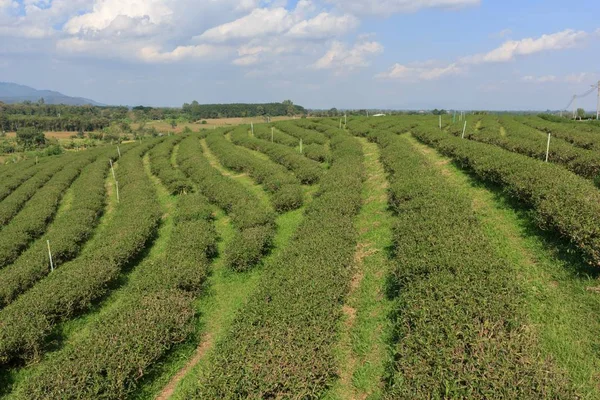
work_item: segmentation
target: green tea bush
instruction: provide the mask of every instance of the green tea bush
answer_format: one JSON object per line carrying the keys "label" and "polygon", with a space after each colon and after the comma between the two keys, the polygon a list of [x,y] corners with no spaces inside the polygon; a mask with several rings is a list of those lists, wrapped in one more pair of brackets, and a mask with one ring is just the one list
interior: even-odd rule
{"label": "green tea bush", "polygon": [[39,358],[45,349],[45,340],[52,331],[56,323],[67,320],[76,315],[86,311],[98,300],[108,293],[121,276],[124,268],[140,254],[156,232],[162,213],[152,184],[143,167],[142,156],[162,139],[146,142],[130,150],[121,158],[117,176],[120,189],[120,200],[110,221],[92,246],[75,260],[63,265],[18,298],[0,312],[0,364],[4,364],[16,359],[29,360]]}
{"label": "green tea bush", "polygon": [[174,147],[184,138],[181,136],[173,136],[168,138],[162,143],[158,145],[149,152],[150,160],[150,165],[152,173],[159,178],[169,191],[173,195],[191,192],[192,188],[191,184],[183,172],[173,166],[171,162],[171,158]]}
{"label": "green tea bush", "polygon": [[[286,212],[301,207],[303,203],[303,193],[298,180],[284,167],[267,160],[261,159],[255,156],[247,150],[239,147],[228,141],[222,133],[218,132],[207,135],[206,141],[209,147],[219,160],[225,167],[238,172],[246,172],[260,184],[264,187],[266,191],[274,195],[274,199],[272,203],[277,212]],[[237,129],[241,129],[245,130],[245,126]]]}
{"label": "green tea bush", "polygon": [[[270,159],[292,171],[303,184],[313,184],[318,182],[323,173],[323,169],[315,162],[307,159],[294,150],[282,145],[259,139],[253,138],[243,131],[238,129],[231,132],[231,139],[233,143],[266,154]],[[267,128],[258,124],[255,128],[255,134]]]}

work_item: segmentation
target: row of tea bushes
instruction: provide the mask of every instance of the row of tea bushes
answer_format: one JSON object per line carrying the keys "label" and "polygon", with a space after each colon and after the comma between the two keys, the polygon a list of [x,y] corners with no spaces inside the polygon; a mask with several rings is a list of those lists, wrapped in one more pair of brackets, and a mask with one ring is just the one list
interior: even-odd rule
{"label": "row of tea bushes", "polygon": [[[102,216],[105,205],[106,193],[105,180],[109,167],[109,158],[116,159],[116,150],[111,149],[100,154],[95,162],[83,169],[80,175],[70,188],[72,192],[72,199],[70,207],[63,214],[58,214],[56,218],[50,225],[46,233],[38,240],[13,263],[0,271],[0,309],[13,302],[16,297],[30,288],[37,282],[49,274],[51,270],[47,252],[47,239],[51,242],[53,262],[55,268],[77,257],[82,247],[92,235]],[[120,150],[124,155],[130,147],[125,146]]]}
{"label": "row of tea bushes", "polygon": [[378,143],[382,151],[381,158],[390,180],[389,201],[396,218],[394,225],[392,267],[389,279],[389,295],[396,300],[392,321],[394,329],[390,370],[386,384],[387,399],[452,398],[487,399],[492,392],[495,398],[573,398],[569,385],[552,364],[541,357],[534,338],[528,330],[526,315],[521,303],[522,293],[515,268],[500,256],[472,210],[472,200],[450,182],[405,140],[390,132],[379,131],[370,133],[370,138]]}
{"label": "row of tea bushes", "polygon": [[56,324],[88,311],[94,303],[110,292],[119,279],[128,265],[138,257],[155,234],[162,214],[153,185],[143,166],[143,155],[162,139],[145,142],[128,151],[120,160],[117,178],[120,188],[120,201],[107,225],[95,242],[75,260],[63,265],[18,298],[0,312],[0,365],[19,359],[29,361],[38,358],[45,350],[46,340],[53,330]]}
{"label": "row of tea bushes", "polygon": [[141,378],[149,372],[152,366],[176,344],[186,341],[194,331],[195,324],[193,301],[200,292],[208,274],[211,258],[216,254],[216,234],[212,221],[212,210],[203,196],[198,194],[182,195],[178,202],[173,231],[163,259],[145,262],[130,280],[122,300],[96,319],[86,330],[86,334],[68,345],[42,364],[16,392],[15,398],[30,399],[62,398],[99,399],[124,399],[136,389]]}
{"label": "row of tea bushes", "polygon": [[535,214],[535,219],[540,229],[556,231],[580,249],[592,264],[600,266],[600,192],[591,182],[568,171],[560,166],[533,159],[526,156],[510,152],[496,146],[458,138],[430,127],[420,127],[412,132],[418,139],[433,146],[482,179],[501,186],[507,194],[532,208]]}
{"label": "row of tea bushes", "polygon": [[[277,212],[285,212],[300,208],[303,203],[303,193],[299,180],[284,167],[269,160],[265,160],[257,157],[247,150],[235,145],[226,139],[224,135],[218,132],[207,135],[206,141],[210,149],[216,156],[224,167],[242,173],[247,173],[271,195],[271,201],[274,207]],[[241,132],[245,132],[246,127],[240,127]]]}
{"label": "row of tea bushes", "polygon": [[197,185],[198,191],[208,198],[210,202],[215,204],[222,209],[230,216],[232,223],[236,229],[236,235],[233,240],[234,246],[230,246],[225,252],[225,264],[230,268],[236,271],[248,270],[258,264],[263,257],[270,249],[275,231],[275,214],[254,195],[240,183],[231,178],[221,175],[218,170],[214,168],[203,154],[203,149],[199,137],[193,135],[185,139],[181,144],[178,155],[178,162],[182,171]]}
{"label": "row of tea bushes", "polygon": [[341,303],[348,290],[357,236],[353,222],[361,207],[362,180],[364,175],[362,147],[357,140],[344,133],[332,135],[331,145],[334,162],[322,178],[319,191],[305,212],[305,216],[292,241],[273,262],[268,264],[257,291],[240,312],[226,338],[218,344],[208,370],[199,378],[198,387],[191,392],[181,393],[181,398],[232,399],[251,398],[320,398],[335,379],[338,369],[334,355],[342,309]]}
{"label": "row of tea bushes", "polygon": [[184,136],[173,136],[167,138],[164,142],[158,145],[149,152],[150,164],[151,172],[160,179],[163,184],[172,195],[192,192],[191,183],[182,171],[174,167],[171,161],[173,152],[176,145],[180,143]]}
{"label": "row of tea bushes", "polygon": [[[313,161],[307,159],[294,150],[279,144],[251,137],[245,132],[241,130],[234,130],[231,134],[231,139],[233,143],[266,154],[270,159],[292,171],[303,184],[313,184],[318,182],[323,173],[323,168]],[[254,132],[258,132],[262,129],[257,126]]]}

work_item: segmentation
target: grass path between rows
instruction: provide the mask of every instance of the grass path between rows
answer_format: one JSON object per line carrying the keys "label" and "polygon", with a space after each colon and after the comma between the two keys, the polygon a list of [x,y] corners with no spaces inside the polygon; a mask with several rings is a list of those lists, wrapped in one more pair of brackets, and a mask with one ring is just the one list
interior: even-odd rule
{"label": "grass path between rows", "polygon": [[[499,253],[513,264],[520,283],[526,294],[523,300],[529,319],[529,323],[539,339],[539,346],[544,355],[553,359],[569,376],[581,399],[600,399],[600,307],[600,282],[598,272],[585,265],[579,256],[571,251],[566,244],[549,234],[541,232],[535,227],[526,211],[508,200],[499,189],[487,187],[464,172],[435,150],[422,144],[411,136],[404,136],[408,144],[426,156],[447,180],[459,188],[472,198],[473,208]],[[464,238],[468,241],[468,231]]]}
{"label": "grass path between rows", "polygon": [[385,295],[386,280],[389,269],[389,250],[392,245],[392,229],[393,217],[388,208],[388,184],[383,166],[379,160],[379,150],[377,144],[369,143],[366,139],[360,138],[365,156],[366,181],[363,187],[363,206],[356,222],[359,237],[354,258],[355,271],[351,284],[350,292],[344,306],[344,318],[341,329],[341,339],[337,350],[338,362],[340,366],[340,378],[325,398],[338,400],[371,399],[380,399],[383,393],[383,379],[389,353],[388,345],[391,333],[391,327],[388,317],[391,310],[392,303]]}

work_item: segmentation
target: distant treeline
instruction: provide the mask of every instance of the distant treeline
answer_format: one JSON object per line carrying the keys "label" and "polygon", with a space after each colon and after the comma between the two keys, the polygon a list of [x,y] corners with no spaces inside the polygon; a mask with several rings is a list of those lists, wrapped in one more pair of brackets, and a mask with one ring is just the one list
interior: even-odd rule
{"label": "distant treeline", "polygon": [[182,108],[148,107],[140,106],[131,108],[121,106],[105,107],[87,105],[83,106],[53,105],[27,102],[19,104],[6,104],[0,103],[0,131],[15,131],[21,128],[33,127],[46,131],[55,131],[84,132],[101,130],[114,124],[123,123],[142,122],[156,120],[174,120],[192,122],[210,118],[259,117],[270,117],[292,115],[307,115],[306,108],[294,105],[292,101],[287,100],[281,103],[253,104],[210,104],[202,105],[195,101],[190,104],[186,103]]}

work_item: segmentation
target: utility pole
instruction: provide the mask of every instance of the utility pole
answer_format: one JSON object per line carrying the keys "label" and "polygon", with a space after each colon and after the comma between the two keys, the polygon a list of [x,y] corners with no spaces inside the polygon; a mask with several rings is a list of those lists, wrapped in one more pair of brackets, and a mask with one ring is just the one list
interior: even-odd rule
{"label": "utility pole", "polygon": [[597,120],[600,120],[600,81],[598,81],[598,91],[597,108]]}

